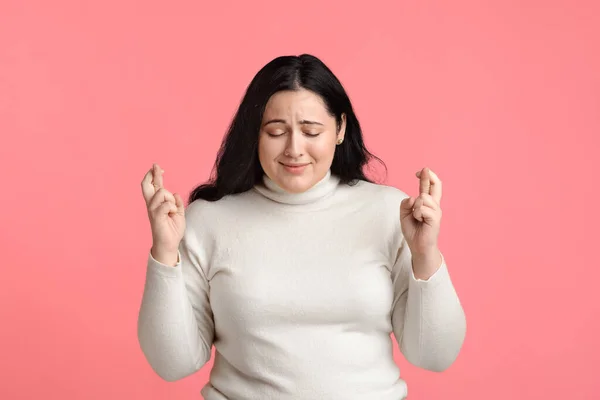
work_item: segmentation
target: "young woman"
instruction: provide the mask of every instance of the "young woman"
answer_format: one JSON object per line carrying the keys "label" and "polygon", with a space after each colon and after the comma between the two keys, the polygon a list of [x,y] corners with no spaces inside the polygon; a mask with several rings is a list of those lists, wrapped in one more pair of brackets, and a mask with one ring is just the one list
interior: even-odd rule
{"label": "young woman", "polygon": [[426,167],[417,173],[420,194],[413,199],[399,189],[370,182],[362,170],[373,156],[366,150],[359,122],[344,88],[325,64],[312,55],[276,57],[259,71],[250,84],[219,151],[212,180],[192,191],[187,208],[180,194],[172,194],[164,187],[163,170],[156,164],[143,176],[142,187],[154,240],[148,258],[145,287],[138,322],[139,343],[151,367],[163,378],[171,382],[193,374],[207,363],[215,346],[215,357],[208,384],[201,391],[205,400],[316,400],[399,400],[407,397],[407,388],[393,359],[392,332],[408,362],[431,371],[443,371],[454,362],[463,344],[466,327],[465,316],[438,244],[441,214],[442,181]]}

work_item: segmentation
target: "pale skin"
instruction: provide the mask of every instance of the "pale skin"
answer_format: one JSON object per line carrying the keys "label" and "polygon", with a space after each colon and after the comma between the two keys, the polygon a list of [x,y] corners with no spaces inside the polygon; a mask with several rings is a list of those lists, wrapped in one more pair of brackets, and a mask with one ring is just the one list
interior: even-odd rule
{"label": "pale skin", "polygon": [[[342,114],[340,123],[333,116],[329,114],[321,98],[312,92],[303,89],[295,91],[285,91],[274,94],[266,105],[259,134],[259,159],[265,174],[286,191],[292,193],[300,193],[307,190],[321,180],[329,170],[332,163],[336,146],[344,140],[346,125],[346,116]],[[301,171],[291,171],[289,166],[300,166]]]}
{"label": "pale skin", "polygon": [[415,174],[419,180],[419,195],[415,197],[409,197],[402,201],[400,207],[400,217],[403,234],[412,253],[413,269],[414,274],[417,279],[427,280],[437,271],[441,264],[442,258],[438,245],[438,239],[442,214],[440,205],[442,194],[442,182],[434,172],[428,168],[424,168]]}
{"label": "pale skin", "polygon": [[168,190],[164,188],[163,179],[164,170],[157,164],[154,164],[150,170],[146,173],[141,183],[143,196],[146,204],[151,227],[153,245],[151,251],[152,256],[158,261],[166,265],[175,266],[178,261],[178,250],[179,244],[183,237],[185,230],[185,213],[183,200],[179,194],[171,194]]}
{"label": "pale skin", "polygon": [[[331,166],[335,149],[344,139],[346,120],[343,114],[340,124],[329,114],[320,98],[312,92],[301,90],[278,93],[272,97],[266,107],[259,136],[259,159],[265,174],[286,191],[293,193],[300,193],[309,189],[323,178]],[[400,220],[403,234],[412,253],[413,273],[417,279],[428,280],[441,265],[441,253],[437,247],[442,213],[440,205],[442,193],[442,183],[436,174],[428,168],[424,168],[415,174],[419,180],[419,196],[406,198],[400,205]],[[179,194],[173,194],[164,187],[163,169],[155,163],[144,177],[141,184],[151,226],[153,244],[151,251],[152,256],[162,264],[174,266],[178,263],[177,251],[185,231],[185,213],[183,200]]]}

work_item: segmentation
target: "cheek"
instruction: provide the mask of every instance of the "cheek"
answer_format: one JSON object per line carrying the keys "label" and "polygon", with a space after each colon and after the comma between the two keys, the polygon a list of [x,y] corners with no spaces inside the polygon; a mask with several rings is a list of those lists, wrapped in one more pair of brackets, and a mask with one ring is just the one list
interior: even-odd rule
{"label": "cheek", "polygon": [[332,159],[335,151],[335,143],[330,140],[321,140],[310,143],[310,147],[308,145],[309,153],[313,159],[314,158],[317,161],[324,160],[324,161]]}
{"label": "cheek", "polygon": [[269,138],[259,138],[258,150],[259,158],[262,162],[267,162],[272,161],[277,157],[278,157],[281,152],[280,147],[277,142],[273,140],[269,140]]}

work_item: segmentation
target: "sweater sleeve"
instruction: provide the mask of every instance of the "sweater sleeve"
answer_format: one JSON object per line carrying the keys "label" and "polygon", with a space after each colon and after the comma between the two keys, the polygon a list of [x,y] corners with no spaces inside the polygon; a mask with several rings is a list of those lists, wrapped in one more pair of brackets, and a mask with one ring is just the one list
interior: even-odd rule
{"label": "sweater sleeve", "polygon": [[412,267],[412,256],[406,241],[402,239],[392,271],[394,294],[392,313],[392,319],[393,331],[402,353],[411,364],[430,371],[440,372],[451,366],[458,356],[466,335],[466,321],[464,312],[454,287],[451,281],[444,256],[438,270],[427,280],[418,280],[414,275]]}
{"label": "sweater sleeve", "polygon": [[214,335],[214,322],[209,300],[209,282],[201,264],[205,258],[194,244],[195,242],[192,231],[188,228],[178,251],[178,263],[174,266],[168,266],[160,263],[149,254],[147,264],[145,285],[138,317],[138,339],[142,352],[152,368],[160,377],[168,381],[176,381],[194,373],[207,363],[210,358]]}

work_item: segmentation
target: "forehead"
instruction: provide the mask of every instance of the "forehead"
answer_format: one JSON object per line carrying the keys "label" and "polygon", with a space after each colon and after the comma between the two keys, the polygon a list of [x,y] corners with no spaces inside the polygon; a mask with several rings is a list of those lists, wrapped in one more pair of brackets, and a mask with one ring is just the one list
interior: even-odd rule
{"label": "forehead", "polygon": [[305,115],[310,114],[315,116],[326,117],[328,114],[324,103],[320,96],[313,92],[303,89],[292,91],[282,91],[274,94],[269,100],[265,109],[265,117],[277,115],[281,116],[284,115],[292,116],[297,115]]}

